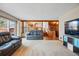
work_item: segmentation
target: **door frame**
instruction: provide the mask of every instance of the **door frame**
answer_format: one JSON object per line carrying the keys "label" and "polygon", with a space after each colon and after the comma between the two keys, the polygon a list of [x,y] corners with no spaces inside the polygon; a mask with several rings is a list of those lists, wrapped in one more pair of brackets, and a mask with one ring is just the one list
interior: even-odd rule
{"label": "door frame", "polygon": [[[57,21],[59,23],[59,20],[25,20],[21,20],[21,24],[22,22],[21,27],[22,25],[21,29],[21,33],[25,32],[24,31],[24,27],[23,29],[24,25],[24,22],[56,22]],[[58,33],[59,31],[59,25],[58,26]],[[58,39],[59,37],[59,32],[58,34]]]}

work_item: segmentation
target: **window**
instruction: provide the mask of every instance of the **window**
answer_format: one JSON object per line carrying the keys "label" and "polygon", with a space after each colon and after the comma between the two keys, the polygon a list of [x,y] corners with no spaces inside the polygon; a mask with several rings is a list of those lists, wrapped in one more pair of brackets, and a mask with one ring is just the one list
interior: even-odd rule
{"label": "window", "polygon": [[13,34],[11,35],[16,35],[17,34],[16,31],[17,30],[16,27],[16,21],[11,21],[10,19],[9,24],[9,31]]}
{"label": "window", "polygon": [[9,24],[9,20],[8,20],[4,18],[0,17],[0,32],[10,31],[8,30]]}
{"label": "window", "polygon": [[16,30],[16,21],[11,20],[1,17],[0,18],[0,32],[11,32],[15,34],[15,36],[17,31]]}

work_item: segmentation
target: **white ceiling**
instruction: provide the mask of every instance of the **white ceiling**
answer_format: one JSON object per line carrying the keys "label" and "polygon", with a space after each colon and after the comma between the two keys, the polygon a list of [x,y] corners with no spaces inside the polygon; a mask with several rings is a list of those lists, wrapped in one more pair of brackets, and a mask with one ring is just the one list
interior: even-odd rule
{"label": "white ceiling", "polygon": [[70,4],[66,3],[3,3],[1,4],[0,2],[0,9],[16,17],[20,19],[20,18],[24,18],[25,20],[30,19],[59,19],[57,18],[63,15],[67,12],[77,7],[78,5],[79,7],[79,4],[75,3],[68,3]]}

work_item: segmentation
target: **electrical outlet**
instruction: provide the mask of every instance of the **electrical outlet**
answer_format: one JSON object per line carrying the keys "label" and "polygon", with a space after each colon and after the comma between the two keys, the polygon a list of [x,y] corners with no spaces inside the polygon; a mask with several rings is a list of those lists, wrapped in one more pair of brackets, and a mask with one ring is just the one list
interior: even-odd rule
{"label": "electrical outlet", "polygon": [[62,37],[59,38],[62,39]]}

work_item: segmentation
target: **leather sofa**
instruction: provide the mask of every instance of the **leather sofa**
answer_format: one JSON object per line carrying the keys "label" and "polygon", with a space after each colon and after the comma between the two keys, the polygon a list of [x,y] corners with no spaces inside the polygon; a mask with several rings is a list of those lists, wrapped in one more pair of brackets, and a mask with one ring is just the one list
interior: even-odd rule
{"label": "leather sofa", "polygon": [[0,32],[0,56],[8,56],[13,54],[21,45],[21,38],[19,37],[11,37],[10,33],[8,32]]}
{"label": "leather sofa", "polygon": [[27,35],[27,40],[43,40],[43,31],[39,30],[34,30],[30,31]]}

